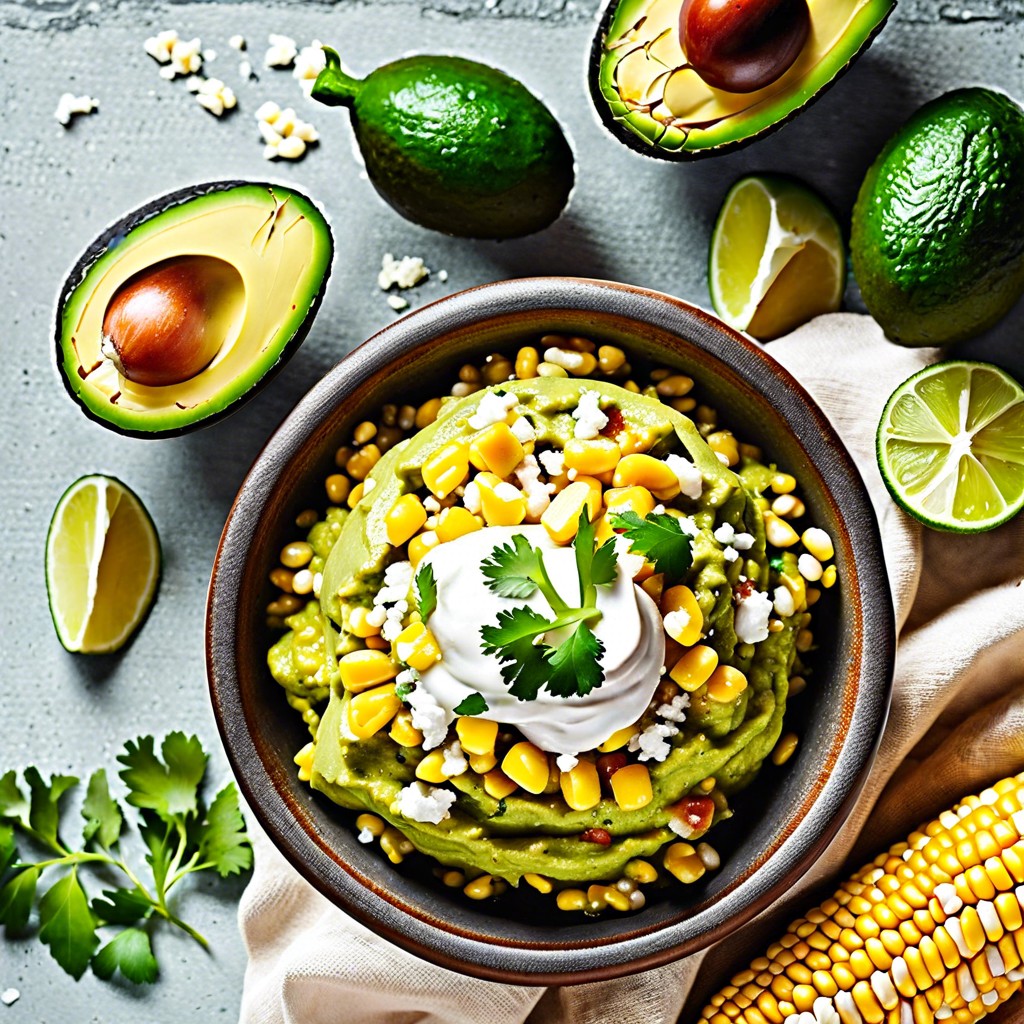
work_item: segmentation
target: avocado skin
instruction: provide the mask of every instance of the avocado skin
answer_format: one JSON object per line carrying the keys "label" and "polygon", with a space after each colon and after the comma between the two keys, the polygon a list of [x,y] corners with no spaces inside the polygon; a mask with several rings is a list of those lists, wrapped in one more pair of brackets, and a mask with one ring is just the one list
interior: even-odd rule
{"label": "avocado skin", "polygon": [[518,81],[488,66],[460,58],[437,56],[414,56],[380,67],[366,78],[352,105],[353,125],[371,183],[390,205],[405,217],[428,228],[459,236],[496,239],[519,237],[545,228],[560,215],[574,183],[573,154],[558,124],[547,108]]}
{"label": "avocado skin", "polygon": [[1024,111],[1007,96],[980,87],[950,91],[920,108],[888,142],[867,173],[854,206],[851,236],[852,263],[865,304],[892,340],[907,346],[943,345],[969,338],[991,327],[1009,311],[1024,290],[1024,179],[1019,170],[1024,161]]}

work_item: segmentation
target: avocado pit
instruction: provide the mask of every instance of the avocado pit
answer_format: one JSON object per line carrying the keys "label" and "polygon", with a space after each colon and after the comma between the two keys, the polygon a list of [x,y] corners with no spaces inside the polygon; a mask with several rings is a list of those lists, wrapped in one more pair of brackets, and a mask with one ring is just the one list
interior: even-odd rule
{"label": "avocado pit", "polygon": [[792,66],[806,43],[810,32],[810,14],[806,0],[685,0],[680,15],[680,41],[689,65],[709,86],[730,92],[747,93],[763,89],[774,82]]}
{"label": "avocado pit", "polygon": [[244,302],[244,287],[237,269],[229,263],[216,257],[191,255],[168,259],[136,274],[118,289],[108,306],[103,320],[101,350],[122,376],[133,383],[149,387],[171,386],[189,380],[209,365],[227,341],[231,322]]}

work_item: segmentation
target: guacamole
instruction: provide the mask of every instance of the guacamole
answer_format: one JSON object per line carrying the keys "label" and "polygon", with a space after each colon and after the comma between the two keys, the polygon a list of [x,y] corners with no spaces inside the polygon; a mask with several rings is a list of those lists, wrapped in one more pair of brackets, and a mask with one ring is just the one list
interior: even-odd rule
{"label": "guacamole", "polygon": [[[289,630],[270,652],[270,671],[301,710],[328,697],[313,743],[297,760],[312,785],[342,807],[373,815],[444,867],[518,884],[612,883],[629,875],[630,865],[655,859],[669,848],[688,856],[711,824],[729,815],[729,797],[749,782],[778,742],[806,615],[806,588],[790,543],[763,494],[780,475],[750,452],[713,450],[693,420],[649,394],[633,393],[606,381],[552,376],[510,381],[443,404],[433,423],[383,453],[344,512],[335,511],[329,552],[320,547],[318,598],[288,620]],[[604,662],[606,688],[508,697],[509,662],[488,669],[480,638],[494,619],[485,585],[496,593],[497,622],[515,612],[536,617],[547,608],[529,581],[494,585],[501,542],[518,533],[517,550],[552,565],[569,541],[554,524],[556,506],[592,487],[597,501],[585,500],[571,539],[578,567],[607,543],[615,548],[619,586],[656,618],[653,671],[625,655],[626,671],[650,677],[637,713],[614,721],[621,682]],[[583,750],[572,745],[572,730],[542,747],[552,719],[572,707],[582,722],[597,700],[611,725]],[[626,626],[624,616],[611,622],[606,587],[594,604],[561,621],[599,620],[589,637],[606,661]],[[688,548],[684,572],[673,577],[659,547],[642,548],[642,531],[623,536],[622,509],[661,532],[660,542]],[[457,577],[477,587],[482,596],[460,609],[445,608],[444,589]],[[463,663],[461,685],[469,697],[456,705],[450,684]],[[592,475],[565,466],[608,457]],[[438,592],[425,599],[423,573],[410,585],[415,562]],[[458,519],[475,544],[444,531]],[[596,539],[581,556],[588,516]],[[628,767],[631,786],[616,786],[615,774]],[[468,451],[466,472],[446,468]],[[533,611],[511,605],[533,592]],[[555,612],[563,601],[541,586]],[[525,660],[538,657],[529,644],[518,652]],[[571,603],[574,592],[568,584],[559,593]],[[517,712],[503,720],[500,705]],[[449,475],[437,483],[440,462]]]}

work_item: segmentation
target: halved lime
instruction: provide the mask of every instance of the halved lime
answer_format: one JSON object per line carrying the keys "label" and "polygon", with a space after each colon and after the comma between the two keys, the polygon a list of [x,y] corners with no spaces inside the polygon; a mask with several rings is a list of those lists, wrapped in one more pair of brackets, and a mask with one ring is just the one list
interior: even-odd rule
{"label": "halved lime", "polygon": [[1024,389],[1004,371],[987,363],[949,361],[931,365],[903,382],[887,401],[877,432],[877,459],[883,478],[895,500],[911,515],[935,529],[966,533],[982,532],[1006,522],[1024,508]]}
{"label": "halved lime", "polygon": [[46,541],[45,568],[50,610],[58,636],[66,650],[84,653],[108,653],[121,648],[139,626],[155,596],[161,568],[161,551],[154,524],[138,496],[119,480],[101,475],[89,475],[76,480],[62,495],[53,514]]}
{"label": "halved lime", "polygon": [[796,180],[779,175],[755,175],[742,178],[730,189],[719,213],[712,236],[709,259],[709,290],[716,313],[727,323],[762,340],[774,339],[820,314],[838,310],[845,286],[845,254],[840,227],[824,201],[814,191]]}

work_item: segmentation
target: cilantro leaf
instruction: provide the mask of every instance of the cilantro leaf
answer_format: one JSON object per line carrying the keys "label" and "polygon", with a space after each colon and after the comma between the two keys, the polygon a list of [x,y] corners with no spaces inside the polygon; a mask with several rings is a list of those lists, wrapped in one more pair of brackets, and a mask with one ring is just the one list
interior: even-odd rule
{"label": "cilantro leaf", "polygon": [[496,625],[487,624],[481,627],[480,632],[483,641],[482,648],[484,654],[502,657],[504,648],[519,641],[528,640],[532,643],[533,639],[551,628],[552,624],[543,614],[525,606],[499,611]]}
{"label": "cilantro leaf", "polygon": [[422,566],[416,574],[414,582],[418,603],[418,608],[422,621],[426,622],[435,609],[437,602],[437,592],[436,581],[432,567],[429,563]]}
{"label": "cilantro leaf", "polygon": [[544,581],[540,551],[531,545],[523,534],[514,534],[511,544],[496,546],[487,560],[481,563],[481,571],[487,581],[487,585],[493,592],[502,597],[518,599],[526,598],[535,593]]}
{"label": "cilantro leaf", "polygon": [[85,971],[99,942],[95,922],[77,874],[77,868],[73,868],[71,872],[59,879],[42,897],[39,906],[39,939],[50,947],[51,953],[63,969],[77,980]]}
{"label": "cilantro leaf", "polygon": [[138,890],[121,888],[112,890],[104,890],[101,898],[94,898],[91,902],[91,908],[100,921],[109,924],[132,925],[147,918],[152,910],[152,904],[146,896]]}
{"label": "cilantro leaf", "polygon": [[16,772],[11,770],[0,776],[0,819],[15,819],[26,822],[29,808],[29,802],[18,786]]}
{"label": "cilantro leaf", "polygon": [[37,883],[40,872],[36,867],[30,866],[18,872],[0,890],[0,920],[11,932],[19,932],[24,930],[28,922],[35,895]]}
{"label": "cilantro leaf", "polygon": [[593,604],[594,596],[591,570],[594,558],[594,544],[595,532],[589,517],[589,506],[585,504],[579,515],[576,535],[573,541],[573,545],[579,583],[580,606],[584,607]]}
{"label": "cilantro leaf", "polygon": [[215,797],[210,807],[200,834],[199,842],[204,860],[210,862],[222,878],[251,868],[252,851],[245,829],[245,825],[239,806],[237,791],[233,782],[229,782]]}
{"label": "cilantro leaf", "polygon": [[617,556],[614,541],[607,541],[595,551],[591,569],[592,583],[598,586],[611,584],[615,582],[618,573]]}
{"label": "cilantro leaf", "polygon": [[411,682],[403,680],[395,685],[395,694],[403,703],[405,700],[414,689],[414,684]]}
{"label": "cilantro leaf", "polygon": [[624,530],[624,534],[631,542],[630,551],[642,555],[649,561],[654,562],[656,572],[663,573],[671,580],[680,580],[692,564],[692,551],[691,538],[683,532],[677,518],[666,514],[650,513],[642,520],[636,512],[612,513],[612,524],[614,528]]}
{"label": "cilantro leaf", "polygon": [[604,676],[598,660],[604,652],[604,646],[596,637],[585,622],[580,622],[572,634],[557,647],[549,658],[550,672],[546,685],[549,692],[560,697],[584,696],[601,685]]}
{"label": "cilantro leaf", "polygon": [[78,778],[71,776],[53,775],[48,785],[34,766],[25,770],[24,777],[29,786],[30,796],[29,824],[44,841],[57,846],[61,845],[58,834],[60,812],[59,807],[60,798],[78,783]]}
{"label": "cilantro leaf", "polygon": [[123,823],[123,819],[120,808],[110,795],[105,771],[99,768],[90,778],[87,789],[87,793],[81,812],[86,823],[83,829],[83,838],[86,843],[95,838],[103,849],[108,849],[118,841]]}
{"label": "cilantro leaf", "polygon": [[481,714],[490,709],[483,695],[478,692],[473,692],[463,699],[453,710],[455,714],[463,716],[472,716]]}
{"label": "cilantro leaf", "polygon": [[151,814],[142,819],[139,826],[140,835],[147,849],[145,859],[151,868],[155,884],[158,890],[163,891],[166,885],[172,857],[174,852],[170,845],[171,826],[161,821],[155,815]]}
{"label": "cilantro leaf", "polygon": [[93,972],[102,979],[109,980],[118,969],[127,980],[136,983],[151,983],[156,980],[158,973],[158,964],[153,954],[149,934],[138,928],[130,927],[123,930],[97,952],[92,962]]}
{"label": "cilantro leaf", "polygon": [[187,737],[181,732],[171,732],[164,740],[161,747],[164,763],[154,753],[154,739],[150,736],[142,737],[134,743],[127,742],[123,753],[117,759],[125,767],[118,773],[129,789],[128,802],[134,806],[154,811],[166,822],[197,814],[197,790],[205,771],[207,757],[197,736]]}

